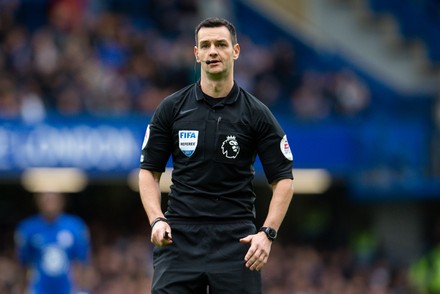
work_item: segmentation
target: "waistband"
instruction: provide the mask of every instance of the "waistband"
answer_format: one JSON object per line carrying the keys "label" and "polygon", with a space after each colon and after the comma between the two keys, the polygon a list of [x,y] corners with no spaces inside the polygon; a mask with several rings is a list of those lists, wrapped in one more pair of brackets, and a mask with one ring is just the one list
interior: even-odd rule
{"label": "waistband", "polygon": [[224,224],[243,223],[253,223],[254,220],[251,218],[222,218],[200,217],[196,218],[178,217],[167,217],[167,220],[171,223],[179,223],[198,224],[196,223],[203,224]]}

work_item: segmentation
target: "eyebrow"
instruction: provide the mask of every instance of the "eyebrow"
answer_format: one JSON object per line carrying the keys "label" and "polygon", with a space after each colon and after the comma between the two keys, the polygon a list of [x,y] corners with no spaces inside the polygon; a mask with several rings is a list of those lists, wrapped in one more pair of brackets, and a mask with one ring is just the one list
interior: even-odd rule
{"label": "eyebrow", "polygon": [[216,40],[202,40],[201,39],[200,44],[212,43],[210,42],[219,43],[228,43],[228,40],[226,39],[220,39]]}

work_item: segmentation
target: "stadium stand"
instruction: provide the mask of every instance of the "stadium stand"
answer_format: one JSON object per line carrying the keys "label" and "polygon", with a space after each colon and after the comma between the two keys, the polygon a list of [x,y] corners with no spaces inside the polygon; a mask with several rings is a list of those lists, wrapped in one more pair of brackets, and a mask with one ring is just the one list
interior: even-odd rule
{"label": "stadium stand", "polygon": [[413,0],[401,1],[386,1],[368,0],[370,6],[376,13],[388,13],[393,15],[398,21],[400,31],[407,40],[414,40],[419,39],[427,45],[429,58],[431,58],[432,62],[438,65],[440,61],[440,42],[438,37],[440,34],[440,11],[438,1],[433,0],[411,1]]}

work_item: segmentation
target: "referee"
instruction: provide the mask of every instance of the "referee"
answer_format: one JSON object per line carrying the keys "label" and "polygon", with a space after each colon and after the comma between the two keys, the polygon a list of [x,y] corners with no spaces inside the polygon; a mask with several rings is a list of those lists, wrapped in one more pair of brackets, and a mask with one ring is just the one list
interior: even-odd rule
{"label": "referee", "polygon": [[[197,62],[201,64],[201,77],[199,81],[165,98],[156,110],[147,128],[142,148],[139,181],[141,199],[152,228],[151,241],[154,245],[154,271],[152,293],[261,293],[261,278],[260,271],[267,262],[273,242],[293,196],[292,171],[292,155],[285,133],[268,108],[253,96],[238,86],[234,79],[234,61],[239,57],[240,51],[235,28],[229,21],[219,18],[207,18],[196,27],[194,54]],[[267,180],[272,186],[273,193],[263,227],[257,229],[254,224],[255,216],[254,202],[256,197],[252,184],[254,173],[253,165],[257,155],[261,160]],[[173,163],[172,184],[165,214],[161,209],[160,179],[171,154]]]}

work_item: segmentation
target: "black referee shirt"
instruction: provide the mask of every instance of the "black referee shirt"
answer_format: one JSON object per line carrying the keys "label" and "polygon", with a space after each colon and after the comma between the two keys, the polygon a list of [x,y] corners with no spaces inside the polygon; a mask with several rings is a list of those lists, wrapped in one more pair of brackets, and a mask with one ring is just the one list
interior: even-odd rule
{"label": "black referee shirt", "polygon": [[252,184],[254,173],[253,163],[258,155],[262,163],[266,177],[269,183],[282,179],[292,178],[292,155],[284,132],[268,108],[262,103],[235,83],[229,95],[212,106],[201,90],[199,83],[195,83],[165,98],[155,112],[147,129],[142,149],[140,168],[160,172],[164,171],[170,155],[172,155],[173,167],[171,191],[168,200],[167,217],[200,218],[246,218],[253,219],[255,215],[254,203],[255,197]]}

